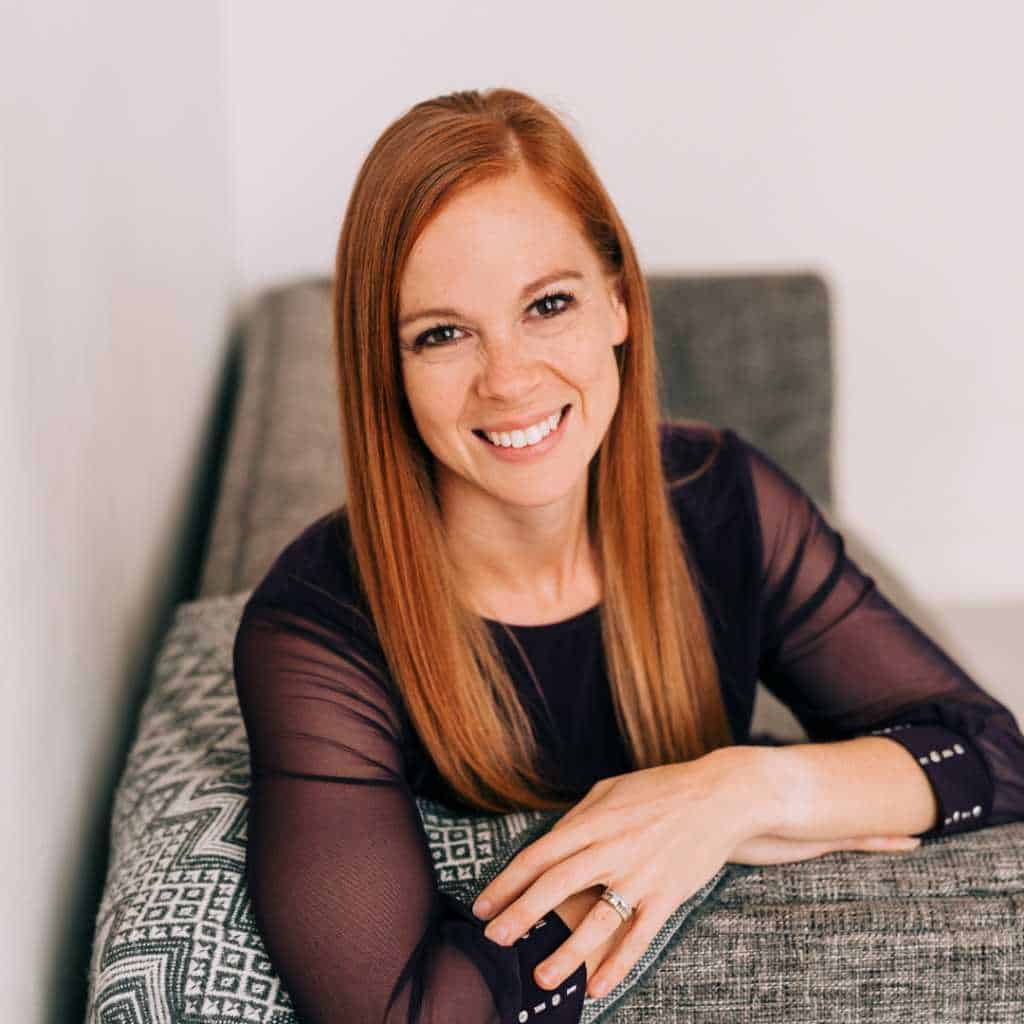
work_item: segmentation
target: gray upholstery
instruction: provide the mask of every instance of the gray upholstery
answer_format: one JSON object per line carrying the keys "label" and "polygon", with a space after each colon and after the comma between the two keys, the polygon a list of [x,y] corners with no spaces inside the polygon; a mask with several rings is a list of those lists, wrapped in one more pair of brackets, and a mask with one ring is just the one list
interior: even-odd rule
{"label": "gray upholstery", "polygon": [[345,500],[340,450],[340,420],[330,342],[329,281],[317,279],[276,288],[265,293],[243,314],[241,328],[241,377],[224,470],[200,586],[201,597],[228,594],[254,586],[283,547],[309,523]]}
{"label": "gray upholstery", "polygon": [[661,378],[661,403],[666,415],[692,417],[732,427],[762,447],[794,475],[817,502],[830,511],[832,499],[830,464],[832,388],[829,300],[824,282],[815,275],[779,275],[771,276],[685,277],[659,274],[648,278]]}

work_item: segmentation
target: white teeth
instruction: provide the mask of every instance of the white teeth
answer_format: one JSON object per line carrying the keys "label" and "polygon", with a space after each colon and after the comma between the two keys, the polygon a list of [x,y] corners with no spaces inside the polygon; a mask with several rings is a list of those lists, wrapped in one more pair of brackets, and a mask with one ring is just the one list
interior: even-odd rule
{"label": "white teeth", "polygon": [[519,448],[536,444],[559,425],[562,413],[560,409],[546,419],[523,430],[514,430],[510,432],[485,432],[488,439],[496,446]]}

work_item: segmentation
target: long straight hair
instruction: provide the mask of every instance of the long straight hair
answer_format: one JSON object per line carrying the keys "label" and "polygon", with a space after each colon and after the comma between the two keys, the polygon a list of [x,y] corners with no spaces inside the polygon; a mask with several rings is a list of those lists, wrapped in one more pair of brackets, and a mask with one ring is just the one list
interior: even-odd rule
{"label": "long straight hair", "polygon": [[[695,569],[671,504],[671,491],[689,480],[666,481],[659,445],[658,377],[649,296],[631,241],[617,211],[576,138],[551,109],[522,92],[500,88],[457,92],[418,103],[384,130],[356,176],[338,242],[332,309],[348,516],[356,574],[393,679],[421,741],[449,786],[467,804],[493,813],[522,809],[564,809],[573,801],[538,769],[536,736],[485,621],[461,600],[437,494],[432,455],[418,434],[402,385],[398,338],[399,282],[414,242],[447,201],[475,184],[513,173],[526,166],[573,217],[609,275],[616,277],[629,314],[630,336],[614,349],[620,377],[620,400],[605,436],[588,467],[587,524],[602,584],[601,627],[613,705],[634,769],[684,761],[733,743]],[[716,441],[712,459],[721,445],[720,432],[704,424]]]}

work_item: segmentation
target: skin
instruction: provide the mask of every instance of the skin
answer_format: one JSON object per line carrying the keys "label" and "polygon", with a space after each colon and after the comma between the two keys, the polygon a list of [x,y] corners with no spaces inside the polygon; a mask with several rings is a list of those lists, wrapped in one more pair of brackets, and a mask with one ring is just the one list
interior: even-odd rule
{"label": "skin", "polygon": [[[400,283],[399,336],[403,386],[419,433],[436,460],[442,515],[467,598],[480,614],[509,623],[530,625],[558,621],[600,601],[601,588],[586,527],[587,467],[605,436],[620,398],[615,347],[628,341],[629,315],[615,280],[608,277],[575,222],[526,169],[499,180],[480,184],[449,201],[424,230],[413,247]],[[808,831],[836,792],[802,801],[793,794],[813,791],[807,780],[824,773],[771,750],[732,746],[681,764],[660,766],[602,780],[543,837],[519,853],[481,894],[473,910],[483,919],[496,915],[485,934],[508,946],[553,908],[574,932],[535,972],[538,985],[552,989],[586,962],[589,995],[602,995],[625,976],[673,910],[715,875],[725,862],[765,864],[806,859],[841,849],[888,852],[915,847],[905,836],[854,834],[863,798],[851,794],[834,834],[819,838]],[[548,455],[515,465],[495,457],[472,430],[569,404],[573,406],[562,440]],[[639,909],[627,924],[599,896],[607,884]],[[556,280],[521,297],[522,287],[555,270],[574,269],[581,278]],[[452,326],[435,332],[436,350],[414,349],[415,340],[439,324]],[[444,306],[459,312],[402,322],[423,309]],[[536,301],[550,292],[573,292],[575,303]],[[873,757],[887,740],[857,741]]]}
{"label": "skin", "polygon": [[[425,308],[444,306],[459,309],[461,316],[419,319],[400,328],[403,385],[419,433],[436,458],[442,515],[470,603],[491,618],[522,625],[555,621],[597,603],[601,593],[585,523],[587,468],[605,435],[619,400],[619,378],[614,348],[627,340],[629,323],[625,304],[573,219],[525,171],[513,176],[476,186],[449,202],[421,234],[411,253],[400,284],[400,320]],[[511,464],[495,457],[473,429],[557,408],[572,403],[562,440],[550,453],[529,463]],[[457,327],[434,335],[448,342],[443,359],[410,350],[414,339],[441,321]],[[520,299],[520,289],[546,274],[564,268],[580,272],[582,280],[561,279]],[[552,291],[573,293],[576,302],[535,301]]]}

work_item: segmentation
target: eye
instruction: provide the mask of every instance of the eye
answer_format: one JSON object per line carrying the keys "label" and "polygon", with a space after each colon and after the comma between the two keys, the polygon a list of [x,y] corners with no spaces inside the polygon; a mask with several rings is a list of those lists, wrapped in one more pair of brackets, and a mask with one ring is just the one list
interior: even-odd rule
{"label": "eye", "polygon": [[[575,296],[568,292],[552,292],[544,295],[534,301],[529,308],[540,307],[547,311],[541,313],[541,318],[550,320],[564,312],[576,302]],[[431,340],[436,335],[448,332],[461,330],[455,325],[448,323],[438,324],[418,336],[414,341],[412,346],[415,351],[425,348],[434,349],[447,346],[457,339],[449,337],[439,340]],[[553,309],[547,304],[558,302],[565,303]]]}
{"label": "eye", "polygon": [[570,307],[575,302],[575,298],[572,293],[562,292],[556,292],[546,294],[533,303],[534,306],[540,306],[546,303],[558,300],[564,301],[564,305],[549,312],[552,314],[543,318],[551,320],[552,316],[560,314]]}
{"label": "eye", "polygon": [[440,324],[427,331],[417,337],[413,343],[413,348],[418,351],[423,348],[437,348],[449,344],[451,339],[446,339],[441,341],[431,342],[430,340],[433,336],[442,332],[451,331],[456,331],[459,329],[451,324]]}

